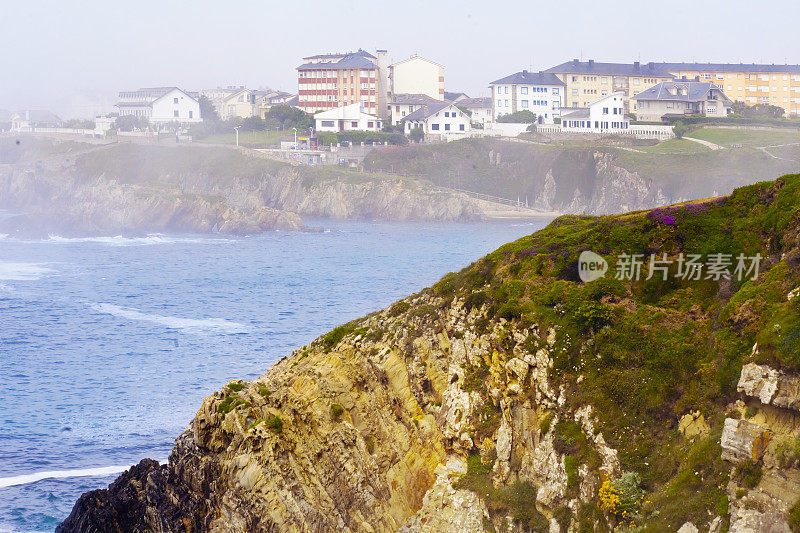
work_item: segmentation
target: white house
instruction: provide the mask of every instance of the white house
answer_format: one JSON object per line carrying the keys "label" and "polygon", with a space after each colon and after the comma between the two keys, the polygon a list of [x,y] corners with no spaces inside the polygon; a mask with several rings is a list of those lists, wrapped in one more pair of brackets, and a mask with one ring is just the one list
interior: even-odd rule
{"label": "white house", "polygon": [[202,121],[198,99],[188,93],[176,87],[153,87],[119,93],[120,101],[115,105],[119,110],[120,116],[131,115],[147,118],[151,124],[165,124],[175,122],[182,123],[194,123]]}
{"label": "white house", "polygon": [[11,131],[20,132],[30,132],[37,128],[56,128],[63,125],[63,121],[56,115],[50,111],[46,110],[24,110],[14,113],[11,117]]}
{"label": "white house", "polygon": [[444,87],[444,69],[442,65],[414,54],[408,59],[390,65],[389,72],[391,91],[392,95],[405,94],[423,94],[434,99],[443,100],[445,92]]}
{"label": "white house", "polygon": [[425,94],[395,94],[389,103],[391,119],[391,123],[395,125],[399,124],[403,118],[410,114],[424,105],[439,104],[444,103],[443,100],[432,98]]}
{"label": "white house", "polygon": [[341,107],[331,109],[323,112],[319,112],[314,115],[316,132],[371,131],[377,131],[381,129],[382,125],[381,120],[374,116],[364,112],[361,103],[356,103]]}
{"label": "white house", "polygon": [[629,121],[625,114],[625,93],[620,91],[609,94],[591,103],[588,108],[570,108],[561,115],[561,131],[595,133],[622,133],[629,129]]}
{"label": "white house", "polygon": [[493,106],[493,119],[495,120],[501,116],[527,110],[536,115],[538,124],[552,124],[555,118],[559,117],[564,106],[565,90],[566,85],[554,74],[540,72],[536,73],[524,70],[495,81],[491,83]]}
{"label": "white house", "polygon": [[472,125],[481,124],[492,122],[492,101],[491,97],[482,97],[480,98],[468,98],[459,100],[456,104],[459,108],[466,110],[470,113],[470,117]]}
{"label": "white house", "polygon": [[424,105],[403,119],[405,133],[409,134],[414,128],[421,128],[426,140],[436,140],[450,141],[470,136],[471,128],[470,117],[453,103],[447,102]]}

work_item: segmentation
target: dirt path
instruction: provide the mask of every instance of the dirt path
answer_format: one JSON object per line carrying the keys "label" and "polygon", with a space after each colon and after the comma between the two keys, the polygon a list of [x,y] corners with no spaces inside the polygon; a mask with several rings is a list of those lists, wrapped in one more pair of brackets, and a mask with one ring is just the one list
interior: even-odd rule
{"label": "dirt path", "polygon": [[703,145],[713,150],[718,150],[723,149],[723,146],[708,141],[695,138],[684,136],[683,139],[692,141]]}

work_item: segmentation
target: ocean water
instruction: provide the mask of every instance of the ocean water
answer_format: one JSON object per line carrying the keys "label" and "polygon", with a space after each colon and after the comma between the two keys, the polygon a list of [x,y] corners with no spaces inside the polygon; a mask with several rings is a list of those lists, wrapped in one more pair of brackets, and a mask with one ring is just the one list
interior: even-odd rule
{"label": "ocean water", "polygon": [[204,397],[234,378],[251,379],[263,374],[272,363],[339,324],[381,308],[438,280],[445,273],[459,269],[502,244],[544,227],[543,221],[476,224],[437,224],[307,221],[327,231],[315,233],[276,232],[241,238],[174,235],[72,239],[16,240],[0,235],[0,513],[0,531],[50,531],[67,516],[81,492],[105,487],[123,470],[145,457],[165,461],[177,436],[184,430]]}

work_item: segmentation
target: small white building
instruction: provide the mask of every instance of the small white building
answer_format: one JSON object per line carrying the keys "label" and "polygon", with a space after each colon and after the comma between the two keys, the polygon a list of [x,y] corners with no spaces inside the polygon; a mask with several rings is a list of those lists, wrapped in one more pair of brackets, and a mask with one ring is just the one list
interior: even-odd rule
{"label": "small white building", "polygon": [[425,94],[395,94],[389,104],[390,109],[391,123],[395,125],[399,124],[403,118],[415,111],[424,105],[443,104],[444,100],[435,99]]}
{"label": "small white building", "polygon": [[176,87],[155,87],[151,88],[141,88],[135,91],[119,92],[120,101],[116,104],[120,116],[130,115],[147,118],[151,124],[166,124],[175,122],[183,124],[201,122],[202,120],[198,99],[188,93]]}
{"label": "small white building", "polygon": [[460,100],[455,104],[459,107],[469,112],[472,125],[481,124],[481,125],[492,122],[492,101],[491,97],[482,97],[480,98],[468,98]]}
{"label": "small white building", "polygon": [[565,91],[566,84],[554,74],[523,70],[495,81],[491,83],[493,106],[493,120],[505,115],[511,114],[521,111],[529,111],[535,115],[539,124],[553,124],[554,120],[561,115],[561,109],[564,105]]}
{"label": "small white building", "polygon": [[56,115],[48,110],[23,110],[15,113],[11,117],[11,131],[18,132],[31,132],[38,128],[56,128],[63,125],[63,121]]}
{"label": "small white building", "polygon": [[436,104],[424,105],[403,119],[404,127],[404,133],[408,135],[414,128],[421,128],[425,139],[429,141],[450,141],[468,137],[471,133],[471,124],[470,117],[453,103],[446,102]]}
{"label": "small white building", "polygon": [[331,109],[323,112],[319,112],[314,115],[316,132],[333,132],[356,131],[378,131],[382,128],[382,123],[380,119],[363,111],[362,104],[357,102],[346,106]]}
{"label": "small white building", "polygon": [[391,93],[395,95],[402,94],[423,94],[438,101],[444,99],[444,67],[440,64],[413,54],[410,58],[390,65],[389,70]]}
{"label": "small white building", "polygon": [[629,120],[625,115],[625,93],[620,91],[612,93],[591,103],[588,108],[570,108],[561,115],[561,130],[567,132],[600,133],[625,133],[629,128]]}

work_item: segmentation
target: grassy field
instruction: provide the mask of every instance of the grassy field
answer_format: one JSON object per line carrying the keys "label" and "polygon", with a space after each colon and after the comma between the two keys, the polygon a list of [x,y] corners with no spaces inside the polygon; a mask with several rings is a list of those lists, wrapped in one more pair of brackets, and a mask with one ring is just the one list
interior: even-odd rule
{"label": "grassy field", "polygon": [[682,139],[671,139],[653,146],[636,148],[648,153],[659,154],[695,154],[709,152],[711,149],[699,143],[693,141]]}
{"label": "grassy field", "polygon": [[702,128],[687,134],[687,136],[711,142],[725,147],[729,147],[734,144],[756,147],[794,143],[800,143],[800,130],[782,129],[749,130],[730,128]]}
{"label": "grassy field", "polygon": [[[284,132],[277,132],[272,130],[267,132],[263,131],[248,132],[242,131],[239,132],[239,145],[252,148],[262,148],[277,145],[280,140],[294,140],[293,132],[288,133]],[[199,142],[217,144],[227,144],[236,145],[236,136],[234,132],[213,135],[200,140]]]}

